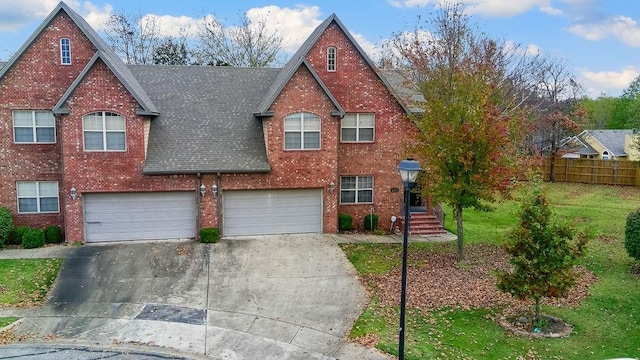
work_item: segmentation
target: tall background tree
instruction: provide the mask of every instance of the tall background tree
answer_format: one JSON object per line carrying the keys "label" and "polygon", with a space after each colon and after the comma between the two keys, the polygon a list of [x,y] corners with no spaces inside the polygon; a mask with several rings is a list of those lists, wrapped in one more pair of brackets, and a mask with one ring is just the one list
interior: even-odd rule
{"label": "tall background tree", "polygon": [[121,12],[112,14],[105,25],[105,32],[107,42],[118,55],[128,64],[152,64],[154,59],[154,50],[158,45],[161,39],[159,25],[155,17],[144,16],[140,13],[134,14]]}
{"label": "tall background tree", "polygon": [[422,114],[413,119],[419,130],[418,136],[408,151],[419,157],[425,170],[420,182],[424,193],[452,206],[457,225],[457,259],[463,258],[463,209],[468,208],[488,209],[499,193],[508,191],[519,159],[523,133],[523,120],[527,111],[527,99],[534,94],[532,78],[532,61],[516,46],[491,39],[472,25],[462,6],[454,3],[439,7],[424,23],[420,20],[412,33],[395,34],[392,44],[394,56],[388,56],[385,61],[410,72],[424,98]]}
{"label": "tall background tree", "polygon": [[159,42],[153,52],[153,63],[157,65],[188,65],[189,63],[190,55],[185,38],[177,39],[172,37],[168,37]]}
{"label": "tall background tree", "polygon": [[614,118],[616,128],[635,129],[640,128],[640,76],[638,76],[623,92],[614,109]]}
{"label": "tall background tree", "polygon": [[197,49],[194,53],[198,63],[205,65],[226,65],[240,67],[266,67],[279,64],[283,38],[277,30],[272,30],[268,27],[267,19],[263,17],[251,20],[245,15],[241,17],[239,27],[228,26],[214,16],[207,16],[199,28]]}
{"label": "tall background tree", "polygon": [[579,99],[582,93],[581,86],[577,83],[568,63],[565,59],[550,56],[548,57],[538,57],[535,62],[537,91],[538,104],[535,108],[531,118],[534,119],[532,136],[534,137],[537,148],[550,157],[550,181],[555,181],[555,158],[560,155],[562,140],[579,132],[582,127],[580,123],[585,116],[585,112],[580,106]]}

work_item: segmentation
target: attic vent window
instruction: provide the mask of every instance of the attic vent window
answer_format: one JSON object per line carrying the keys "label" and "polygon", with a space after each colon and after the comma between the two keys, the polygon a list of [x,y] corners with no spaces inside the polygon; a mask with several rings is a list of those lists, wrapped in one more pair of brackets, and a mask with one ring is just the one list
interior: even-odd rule
{"label": "attic vent window", "polygon": [[329,47],[327,50],[327,71],[332,72],[336,71],[336,48],[334,47]]}
{"label": "attic vent window", "polygon": [[70,39],[66,38],[61,38],[60,40],[60,44],[61,64],[64,65],[70,65],[71,63],[71,54],[70,43]]}

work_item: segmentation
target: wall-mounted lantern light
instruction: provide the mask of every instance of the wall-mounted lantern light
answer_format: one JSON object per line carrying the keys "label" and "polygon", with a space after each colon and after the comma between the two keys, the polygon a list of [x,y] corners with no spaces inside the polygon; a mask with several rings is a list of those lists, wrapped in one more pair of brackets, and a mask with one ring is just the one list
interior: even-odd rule
{"label": "wall-mounted lantern light", "polygon": [[74,201],[77,197],[77,191],[75,187],[72,187],[70,190],[70,196]]}
{"label": "wall-mounted lantern light", "polygon": [[332,195],[334,193],[335,189],[335,184],[332,180],[332,182],[330,182],[329,187],[329,191]]}
{"label": "wall-mounted lantern light", "polygon": [[204,196],[206,192],[206,186],[203,184],[201,184],[199,188],[201,196]]}
{"label": "wall-mounted lantern light", "polygon": [[217,196],[218,192],[218,186],[215,184],[213,184],[212,187],[212,192],[214,196]]}

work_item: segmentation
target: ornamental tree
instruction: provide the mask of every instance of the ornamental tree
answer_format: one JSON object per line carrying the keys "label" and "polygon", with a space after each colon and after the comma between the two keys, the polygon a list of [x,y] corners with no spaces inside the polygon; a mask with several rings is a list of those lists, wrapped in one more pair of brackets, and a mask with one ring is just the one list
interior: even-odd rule
{"label": "ornamental tree", "polygon": [[535,318],[538,319],[540,314],[540,302],[543,297],[563,297],[574,286],[576,279],[574,268],[577,259],[583,256],[587,240],[584,235],[577,236],[571,226],[560,221],[555,217],[539,182],[537,182],[530,195],[524,199],[518,218],[518,224],[510,233],[504,247],[507,252],[511,257],[510,262],[513,266],[513,272],[503,271],[497,271],[497,286],[499,290],[506,292],[521,299],[533,299],[535,303]]}
{"label": "ornamental tree", "polygon": [[524,130],[523,121],[526,115],[527,97],[535,95],[531,60],[511,44],[494,40],[470,25],[470,19],[460,4],[444,5],[423,24],[416,27],[413,32],[396,34],[392,42],[393,49],[387,52],[385,62],[406,71],[425,100],[419,103],[423,111],[412,119],[419,130],[408,151],[420,159],[424,174],[419,181],[425,195],[432,196],[452,207],[457,224],[457,258],[463,258],[463,208],[488,209],[490,203],[496,201],[500,194],[508,191],[520,158],[520,151]]}

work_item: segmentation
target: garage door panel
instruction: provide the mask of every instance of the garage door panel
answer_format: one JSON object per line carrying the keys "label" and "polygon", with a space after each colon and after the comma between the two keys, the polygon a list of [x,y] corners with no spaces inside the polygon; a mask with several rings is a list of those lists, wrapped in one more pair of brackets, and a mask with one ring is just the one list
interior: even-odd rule
{"label": "garage door panel", "polygon": [[195,236],[195,198],[192,192],[155,192],[153,193],[113,193],[85,194],[84,198],[85,222],[85,236],[87,242],[138,240],[169,239],[176,238],[189,238]]}
{"label": "garage door panel", "polygon": [[317,233],[322,232],[322,189],[301,189],[299,190],[266,190],[244,191],[225,191],[224,196],[224,235],[228,236],[291,233]]}

